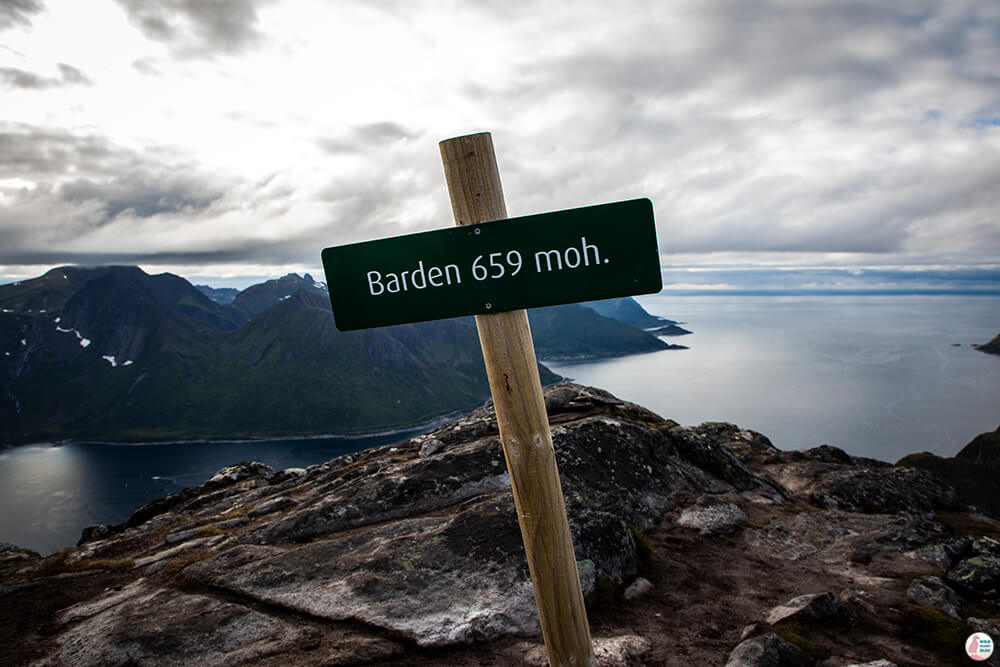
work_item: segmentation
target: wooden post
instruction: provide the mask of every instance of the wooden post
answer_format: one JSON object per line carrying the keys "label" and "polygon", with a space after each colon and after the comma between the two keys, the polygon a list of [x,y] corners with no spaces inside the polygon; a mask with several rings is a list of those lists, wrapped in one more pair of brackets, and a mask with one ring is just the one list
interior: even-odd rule
{"label": "wooden post", "polygon": [[[524,309],[476,316],[477,325],[520,526],[550,666],[582,667],[595,665],[588,622],[555,457],[527,315]],[[492,141],[489,132],[441,141],[440,149],[456,224],[463,225],[507,218],[507,214]]]}

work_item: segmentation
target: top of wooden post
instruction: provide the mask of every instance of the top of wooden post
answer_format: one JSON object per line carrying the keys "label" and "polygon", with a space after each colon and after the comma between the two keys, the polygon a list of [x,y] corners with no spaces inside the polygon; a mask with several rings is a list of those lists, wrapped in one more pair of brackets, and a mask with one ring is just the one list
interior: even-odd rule
{"label": "top of wooden post", "polygon": [[491,133],[483,132],[447,139],[439,143],[445,175],[455,219],[457,225],[465,225],[508,218]]}

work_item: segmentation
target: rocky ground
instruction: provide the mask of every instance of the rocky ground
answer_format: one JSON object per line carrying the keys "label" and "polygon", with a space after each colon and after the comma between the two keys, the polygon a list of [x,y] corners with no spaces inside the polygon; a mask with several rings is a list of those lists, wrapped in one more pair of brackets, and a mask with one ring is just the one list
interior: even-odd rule
{"label": "rocky ground", "polygon": [[[74,665],[545,665],[546,661],[494,416],[485,408],[407,442],[332,460],[303,470],[276,471],[252,462],[225,469],[202,486],[149,503],[120,526],[88,528],[79,546],[45,558],[9,545],[0,548],[0,665]],[[964,639],[976,630],[1000,639],[1000,521],[968,505],[970,499],[928,471],[852,457],[829,445],[802,452],[779,452],[763,435],[724,423],[684,427],[597,389],[564,383],[548,389],[546,396],[598,661],[601,665],[965,665]]]}

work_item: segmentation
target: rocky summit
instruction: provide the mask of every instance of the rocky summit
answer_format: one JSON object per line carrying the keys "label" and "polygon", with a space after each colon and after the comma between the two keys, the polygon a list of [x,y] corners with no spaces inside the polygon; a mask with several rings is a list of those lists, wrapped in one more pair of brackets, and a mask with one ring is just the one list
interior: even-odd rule
{"label": "rocky summit", "polygon": [[[546,659],[494,414],[488,406],[406,442],[338,458],[309,468],[278,471],[251,461],[223,469],[203,485],[148,503],[121,525],[88,527],[78,545],[44,558],[8,544],[0,549],[0,664],[45,666],[130,665],[546,665]],[[979,630],[1000,639],[1000,523],[928,470],[853,457],[830,445],[799,452],[779,451],[761,434],[720,422],[685,427],[597,389],[562,383],[546,390],[546,401],[599,665],[965,665],[965,638]]]}

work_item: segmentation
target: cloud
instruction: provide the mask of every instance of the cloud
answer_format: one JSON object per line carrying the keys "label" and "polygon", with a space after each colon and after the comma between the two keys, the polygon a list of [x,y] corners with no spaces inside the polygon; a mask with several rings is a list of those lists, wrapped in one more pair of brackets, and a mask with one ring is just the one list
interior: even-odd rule
{"label": "cloud", "polygon": [[43,5],[39,0],[3,0],[0,4],[0,30],[20,25],[26,25],[30,24],[32,16],[42,11]]}
{"label": "cloud", "polygon": [[113,174],[121,170],[123,152],[116,149],[108,139],[93,134],[78,135],[65,130],[18,123],[0,123],[0,178],[14,178],[47,181],[71,171],[86,173]]}
{"label": "cloud", "polygon": [[[10,117],[22,123],[0,123],[0,214],[5,244],[22,238],[26,251],[47,252],[63,220],[67,252],[166,257],[195,262],[202,252],[221,262],[273,264],[313,262],[318,247],[451,225],[436,141],[465,131],[492,130],[510,213],[520,215],[637,197],[652,199],[664,258],[693,265],[725,257],[742,267],[752,264],[990,264],[1000,253],[1000,191],[994,186],[1000,164],[1000,5],[968,1],[888,3],[836,0],[792,4],[778,0],[681,0],[522,4],[518,13],[479,3],[454,3],[442,9],[415,2],[317,3],[307,17],[298,3],[275,0],[117,0],[127,17],[111,61],[66,50],[59,71],[34,70],[36,34],[10,46],[16,64],[0,71],[0,84],[14,89]],[[31,29],[40,32],[48,22],[73,13],[53,9]],[[57,90],[86,83],[100,71],[100,80],[87,89]],[[711,282],[734,284],[732,275]]]}
{"label": "cloud", "polygon": [[0,83],[13,88],[41,90],[76,85],[93,85],[93,81],[80,70],[65,63],[58,63],[59,77],[45,77],[35,73],[16,68],[0,68]]}
{"label": "cloud", "polygon": [[340,136],[317,139],[317,145],[325,152],[331,154],[342,154],[378,150],[392,143],[411,140],[421,136],[422,132],[410,129],[399,123],[388,121],[358,125],[349,132]]}
{"label": "cloud", "polygon": [[148,38],[166,44],[176,56],[188,58],[210,58],[219,54],[238,54],[257,44],[263,37],[257,26],[257,7],[264,3],[260,0],[216,0],[209,2],[198,0],[116,0],[125,10],[129,20]]}
{"label": "cloud", "polygon": [[147,165],[138,165],[131,170],[109,180],[97,181],[89,179],[79,179],[65,183],[59,189],[58,194],[65,201],[73,204],[98,203],[106,219],[110,220],[127,211],[140,218],[147,218],[166,213],[188,213],[207,208],[225,194],[219,189],[204,181],[204,175],[195,174],[185,169],[181,170],[159,168],[154,170]]}
{"label": "cloud", "polygon": [[[20,124],[0,124],[0,248],[0,262],[11,264],[30,264],[42,258],[102,255],[116,260],[122,255],[159,256],[165,251],[154,251],[143,246],[160,243],[169,248],[204,251],[196,233],[186,240],[169,238],[172,230],[192,229],[191,220],[218,218],[239,209],[249,197],[226,200],[237,181],[206,170],[163,147],[126,148],[106,138]],[[210,243],[218,243],[218,234],[209,234]]]}

